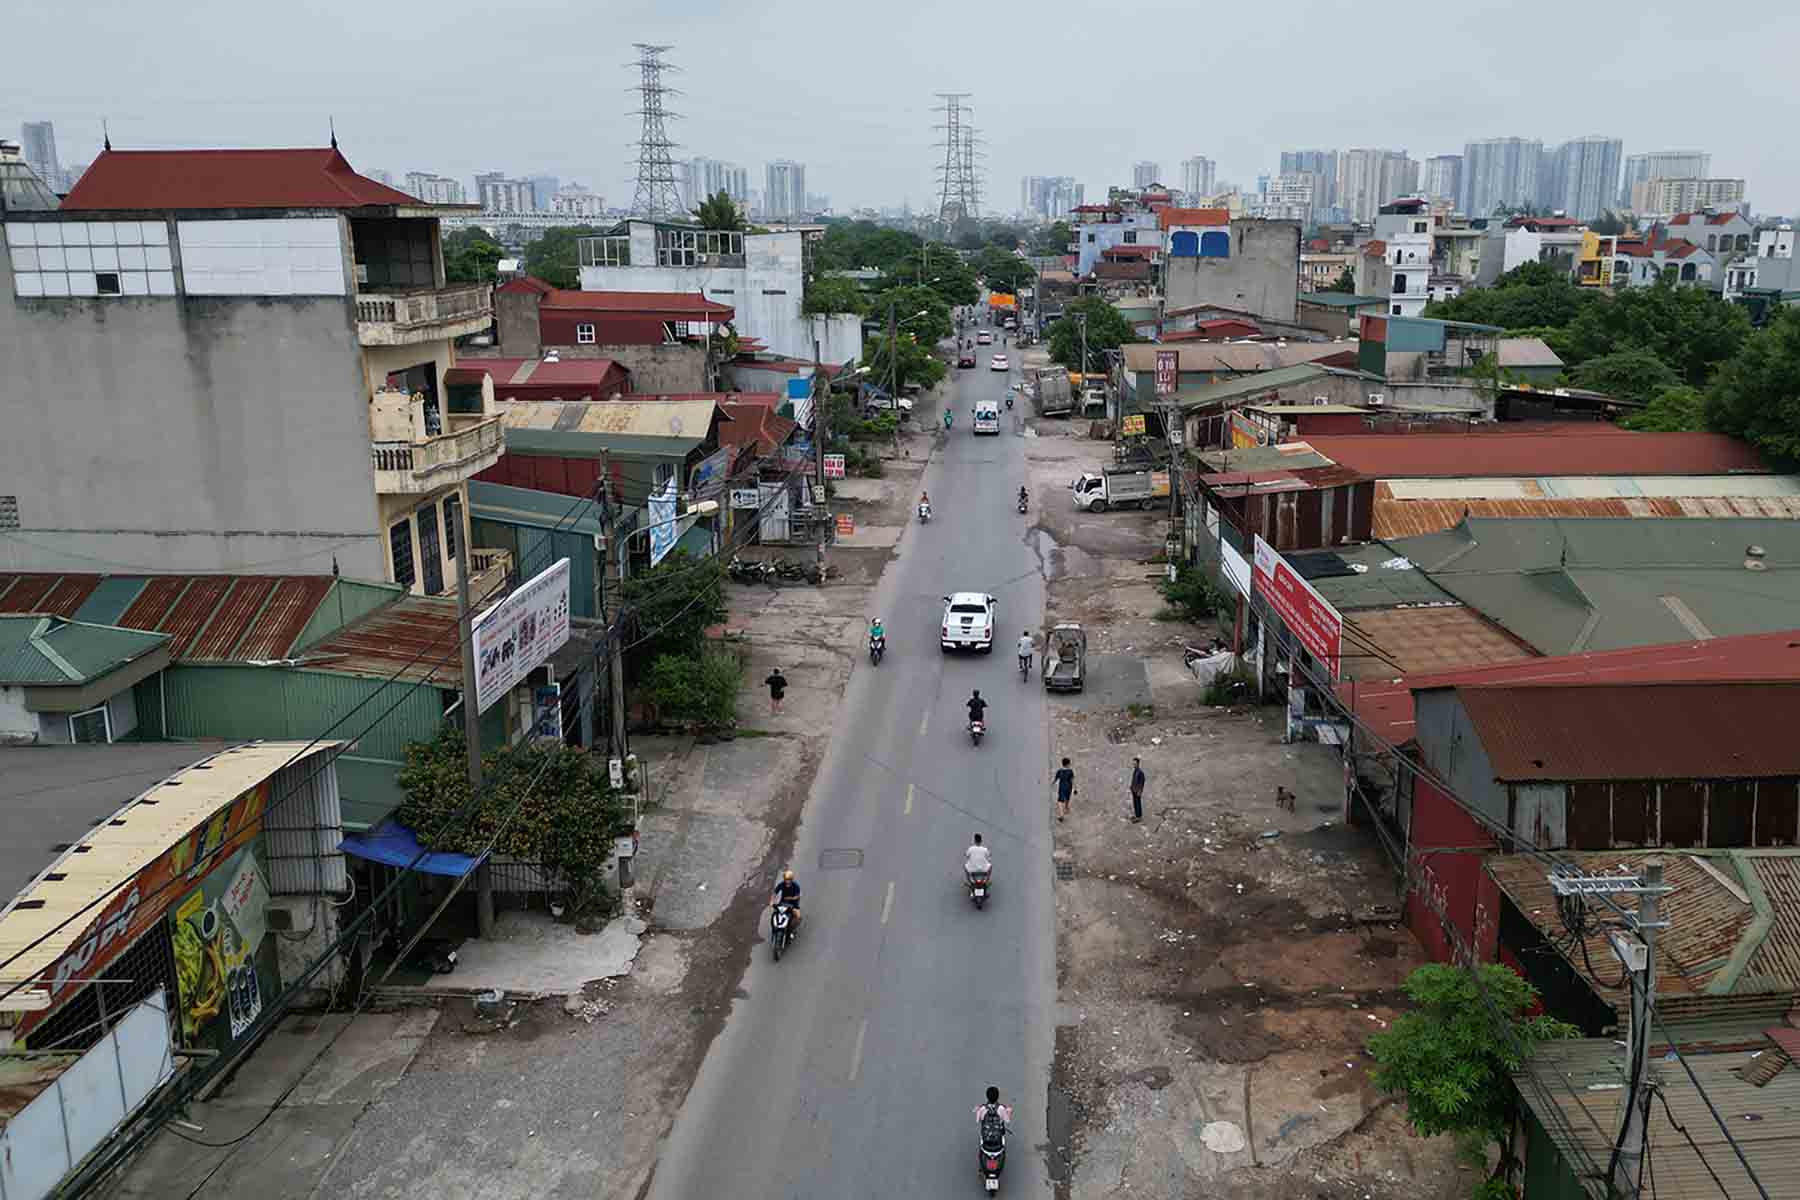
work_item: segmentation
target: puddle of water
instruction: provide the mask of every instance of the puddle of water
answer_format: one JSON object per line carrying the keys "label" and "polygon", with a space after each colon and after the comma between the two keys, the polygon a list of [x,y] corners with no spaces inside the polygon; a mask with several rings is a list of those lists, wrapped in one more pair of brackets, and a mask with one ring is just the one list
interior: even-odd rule
{"label": "puddle of water", "polygon": [[1076,546],[1062,546],[1047,530],[1039,529],[1035,534],[1037,541],[1037,551],[1044,564],[1046,581],[1053,581],[1071,575],[1084,575],[1096,572],[1096,564],[1093,556]]}

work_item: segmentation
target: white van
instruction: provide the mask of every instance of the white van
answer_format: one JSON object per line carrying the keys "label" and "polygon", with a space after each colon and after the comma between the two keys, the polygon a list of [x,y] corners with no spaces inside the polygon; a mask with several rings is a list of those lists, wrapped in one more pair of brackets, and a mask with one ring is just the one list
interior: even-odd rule
{"label": "white van", "polygon": [[997,402],[992,400],[982,400],[975,404],[973,412],[973,431],[974,435],[989,434],[998,435],[1000,431],[1000,410]]}

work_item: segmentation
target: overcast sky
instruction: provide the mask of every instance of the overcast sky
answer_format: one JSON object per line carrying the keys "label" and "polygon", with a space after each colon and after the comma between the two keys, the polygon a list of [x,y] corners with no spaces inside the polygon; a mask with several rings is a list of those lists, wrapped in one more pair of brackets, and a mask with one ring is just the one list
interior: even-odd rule
{"label": "overcast sky", "polygon": [[548,174],[585,183],[614,204],[630,204],[635,165],[634,41],[673,44],[677,154],[739,161],[760,189],[766,161],[787,156],[806,163],[808,191],[829,195],[836,208],[932,200],[937,91],[973,92],[992,209],[1015,210],[1022,174],[1075,175],[1093,195],[1130,180],[1133,161],[1153,158],[1176,185],[1180,159],[1199,153],[1217,160],[1220,180],[1251,186],[1285,148],[1391,147],[1423,159],[1482,137],[1620,136],[1626,152],[1695,148],[1713,153],[1713,175],[1745,177],[1757,212],[1800,211],[1800,153],[1787,143],[1800,98],[1787,5],[1577,2],[1525,8],[1482,0],[1450,6],[1298,0],[1269,9],[1151,0],[1098,4],[1045,0],[1028,5],[953,2],[614,0],[585,6],[552,0],[473,4],[460,0],[294,0],[279,4],[187,0],[178,5],[64,0],[10,6],[0,87],[0,134],[16,136],[19,120],[53,119],[64,165],[92,157],[106,117],[116,148],[324,145],[334,115],[342,148],[358,169],[429,170],[470,181],[477,170]]}

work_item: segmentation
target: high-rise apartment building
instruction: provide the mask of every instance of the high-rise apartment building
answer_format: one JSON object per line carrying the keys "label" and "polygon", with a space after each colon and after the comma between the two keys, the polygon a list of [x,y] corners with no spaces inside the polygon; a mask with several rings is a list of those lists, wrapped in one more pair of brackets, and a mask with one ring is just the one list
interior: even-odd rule
{"label": "high-rise apartment building", "polygon": [[1216,177],[1216,163],[1211,159],[1201,156],[1195,156],[1181,161],[1181,190],[1191,197],[1203,197],[1212,195],[1215,191]]}
{"label": "high-rise apartment building", "polygon": [[460,180],[420,171],[409,171],[405,177],[405,191],[423,201],[434,204],[461,204],[466,202],[465,188]]}
{"label": "high-rise apartment building", "polygon": [[524,179],[509,179],[499,171],[475,176],[477,202],[485,213],[526,213],[537,211],[532,183]]}
{"label": "high-rise apartment building", "polygon": [[1337,153],[1338,174],[1336,206],[1344,209],[1351,220],[1365,222],[1373,220],[1380,206],[1389,200],[1416,192],[1418,185],[1418,163],[1401,151],[1381,149],[1350,149]]}
{"label": "high-rise apartment building", "polygon": [[1259,200],[1253,207],[1253,215],[1266,219],[1291,220],[1306,223],[1314,221],[1322,208],[1324,191],[1321,178],[1311,172],[1296,172],[1282,174],[1273,178],[1259,177]]}
{"label": "high-rise apartment building", "polygon": [[1432,156],[1424,159],[1420,191],[1429,199],[1456,205],[1460,199],[1463,156],[1453,154]]}
{"label": "high-rise apartment building", "polygon": [[1747,182],[1742,179],[1689,178],[1654,178],[1637,183],[1633,188],[1630,206],[1635,213],[1664,216],[1696,211],[1737,209],[1744,203]]}
{"label": "high-rise apartment building", "polygon": [[1053,220],[1065,218],[1073,208],[1082,203],[1083,188],[1071,177],[1025,176],[1021,182],[1021,211],[1027,215]]}
{"label": "high-rise apartment building", "polygon": [[723,191],[741,208],[748,202],[749,194],[746,169],[738,164],[702,157],[695,157],[686,163],[686,180],[683,198],[687,208],[692,209],[705,199]]}
{"label": "high-rise apartment building", "polygon": [[763,211],[766,218],[772,220],[796,220],[805,214],[806,206],[805,165],[796,161],[781,159],[769,163],[766,168],[766,187]]}
{"label": "high-rise apartment building", "polygon": [[1464,144],[1460,210],[1472,217],[1489,217],[1499,208],[1531,206],[1539,203],[1539,171],[1543,150],[1541,140],[1506,137],[1474,141]]}
{"label": "high-rise apartment building", "polygon": [[1151,187],[1161,182],[1161,167],[1159,163],[1147,159],[1134,163],[1133,170],[1133,180],[1134,188],[1141,190]]}
{"label": "high-rise apartment building", "polygon": [[552,207],[552,200],[560,188],[560,180],[554,176],[540,174],[528,177],[527,182],[530,188],[532,199],[532,208],[536,211],[549,211]]}
{"label": "high-rise apartment building", "polygon": [[1591,136],[1571,140],[1555,147],[1544,155],[1547,170],[1540,173],[1540,206],[1580,220],[1594,220],[1614,204],[1618,191],[1623,143],[1617,138]]}
{"label": "high-rise apartment building", "polygon": [[65,176],[58,158],[53,123],[49,121],[21,123],[21,149],[23,158],[42,182],[54,192],[61,193],[68,191],[71,183]]}
{"label": "high-rise apartment building", "polygon": [[1710,153],[1691,150],[1677,150],[1636,154],[1625,156],[1619,192],[1619,203],[1628,207],[1633,206],[1633,188],[1649,179],[1705,178],[1710,175]]}
{"label": "high-rise apartment building", "polygon": [[1339,175],[1339,152],[1334,150],[1296,150],[1282,152],[1280,158],[1280,174],[1287,175],[1304,172],[1314,174],[1322,180],[1325,191],[1323,207],[1338,205],[1337,183]]}

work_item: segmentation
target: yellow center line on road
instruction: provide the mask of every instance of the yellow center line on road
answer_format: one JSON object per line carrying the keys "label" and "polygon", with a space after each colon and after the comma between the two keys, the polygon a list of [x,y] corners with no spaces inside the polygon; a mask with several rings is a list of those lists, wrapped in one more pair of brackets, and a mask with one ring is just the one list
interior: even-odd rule
{"label": "yellow center line on road", "polygon": [[884,926],[888,923],[895,894],[895,882],[891,880],[887,886],[880,923]]}
{"label": "yellow center line on road", "polygon": [[865,1017],[860,1024],[855,1043],[851,1068],[848,1081],[854,1083],[857,1079],[863,1054],[868,1022]]}
{"label": "yellow center line on road", "polygon": [[910,815],[913,808],[914,794],[915,788],[913,784],[908,784],[903,815]]}

